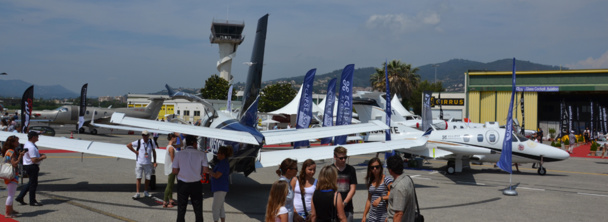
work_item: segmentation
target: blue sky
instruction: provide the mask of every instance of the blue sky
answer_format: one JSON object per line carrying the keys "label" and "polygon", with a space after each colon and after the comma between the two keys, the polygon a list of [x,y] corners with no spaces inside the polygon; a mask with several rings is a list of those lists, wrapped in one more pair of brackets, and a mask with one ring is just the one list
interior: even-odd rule
{"label": "blue sky", "polygon": [[548,65],[560,65],[576,69],[608,68],[608,1],[583,0],[579,1],[553,0],[518,1],[509,0],[461,1],[428,0],[346,1],[318,0],[296,1],[252,1],[136,0],[130,1],[108,0],[103,1],[67,0],[40,1],[0,0],[0,72],[9,73],[1,79],[19,79],[39,85],[61,85],[75,92],[85,83],[89,83],[89,96],[121,95],[128,93],[146,93],[162,90],[165,83],[178,87],[201,88],[208,77],[217,73],[216,63],[219,58],[218,46],[209,43],[210,26],[213,19],[226,19],[245,22],[245,41],[239,47],[231,70],[236,81],[245,81],[247,72],[246,62],[250,59],[257,20],[266,13],[270,13],[263,80],[302,75],[313,67],[320,74],[334,71],[352,63],[357,67],[381,66],[385,59],[397,59],[416,66],[442,62],[455,58],[486,62],[512,57]]}

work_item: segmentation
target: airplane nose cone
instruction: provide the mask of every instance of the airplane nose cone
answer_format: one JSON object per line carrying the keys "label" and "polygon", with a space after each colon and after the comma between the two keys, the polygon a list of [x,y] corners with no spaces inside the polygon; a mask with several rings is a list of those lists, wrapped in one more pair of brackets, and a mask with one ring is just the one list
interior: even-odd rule
{"label": "airplane nose cone", "polygon": [[566,159],[570,157],[570,154],[567,152],[563,150],[559,149],[557,149],[554,154],[557,159],[561,159],[562,160]]}

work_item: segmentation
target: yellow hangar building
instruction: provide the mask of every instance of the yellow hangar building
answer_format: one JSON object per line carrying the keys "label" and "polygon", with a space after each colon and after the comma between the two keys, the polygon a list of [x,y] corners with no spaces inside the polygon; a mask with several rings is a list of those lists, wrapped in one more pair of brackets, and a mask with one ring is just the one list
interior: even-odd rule
{"label": "yellow hangar building", "polygon": [[[598,118],[600,112],[598,106],[605,107],[608,103],[608,69],[592,69],[588,70],[562,70],[540,71],[516,71],[517,94],[515,98],[513,117],[520,121],[524,119],[525,129],[535,129],[541,127],[548,136],[548,128],[559,130],[560,116],[560,103],[564,102],[567,107],[572,107],[573,130],[579,132],[586,127],[590,127],[591,117],[591,104],[593,100],[595,121],[594,128],[600,130]],[[502,126],[505,124],[512,90],[512,71],[467,71],[465,75],[465,97],[466,115],[474,122],[498,121]],[[522,92],[524,97],[524,118],[522,118],[520,103]]]}

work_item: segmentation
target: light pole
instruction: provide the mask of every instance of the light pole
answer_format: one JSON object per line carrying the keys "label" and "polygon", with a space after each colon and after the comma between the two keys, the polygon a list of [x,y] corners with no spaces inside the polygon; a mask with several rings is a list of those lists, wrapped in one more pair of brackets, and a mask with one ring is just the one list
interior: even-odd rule
{"label": "light pole", "polygon": [[435,79],[434,83],[438,82],[437,81],[437,67],[440,65],[437,64],[433,64],[435,65],[431,65],[435,68]]}

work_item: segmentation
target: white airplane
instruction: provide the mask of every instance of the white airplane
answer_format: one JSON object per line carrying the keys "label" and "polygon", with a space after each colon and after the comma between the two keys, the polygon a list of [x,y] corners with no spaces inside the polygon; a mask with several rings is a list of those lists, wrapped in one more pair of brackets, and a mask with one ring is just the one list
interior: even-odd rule
{"label": "white airplane", "polygon": [[[499,127],[498,122],[487,122],[483,128],[474,128],[443,130],[436,130],[431,133],[426,144],[426,149],[415,149],[409,148],[401,149],[401,151],[412,154],[438,159],[443,159],[448,161],[448,165],[447,172],[451,174],[457,172],[462,172],[463,167],[468,165],[471,160],[479,162],[498,162],[502,148],[503,140],[505,137],[505,129]],[[563,150],[550,146],[534,142],[517,133],[513,133],[512,140],[512,159],[513,163],[541,163],[537,173],[541,175],[546,175],[546,169],[541,165],[545,162],[551,162],[564,160],[569,158],[569,154]],[[423,132],[413,130],[393,115],[391,121],[391,140],[411,140],[419,138]],[[377,106],[367,105],[358,105],[354,107],[359,113],[360,118],[364,117],[370,120],[372,116],[377,120],[385,121],[386,116],[384,110]],[[363,137],[365,141],[385,141],[385,130],[371,132]]]}
{"label": "white airplane", "polygon": [[[207,108],[203,124],[204,127],[185,125],[128,117],[120,113],[114,113],[111,119],[112,123],[134,126],[141,128],[178,132],[208,138],[207,144],[210,149],[208,155],[213,155],[221,145],[231,145],[234,150],[234,156],[230,158],[231,171],[242,172],[247,175],[254,171],[258,167],[275,167],[286,158],[292,158],[302,160],[310,158],[314,160],[327,159],[333,157],[333,149],[337,146],[332,146],[265,152],[260,152],[263,144],[274,144],[283,143],[363,132],[389,129],[386,125],[380,122],[321,128],[300,129],[260,132],[256,129],[257,119],[257,105],[261,84],[265,40],[268,15],[264,15],[259,21],[251,60],[254,64],[250,67],[240,116],[236,119],[227,113],[218,112],[206,101],[195,96],[180,92],[176,93],[169,92],[174,96],[200,102]],[[37,146],[129,159],[135,159],[135,155],[122,144],[117,144],[42,136],[41,134]],[[423,148],[428,137],[424,136],[414,140],[399,140],[384,142],[342,145],[348,149],[349,155],[356,155],[388,151],[398,148]],[[165,150],[157,150],[157,163],[164,163]],[[16,133],[0,132],[0,141]],[[18,133],[21,142],[27,141],[27,135]]]}
{"label": "white airplane", "polygon": [[[386,101],[384,98],[385,93],[381,92],[367,92],[363,91],[356,94],[360,97],[353,100],[353,106],[357,112],[359,116],[359,120],[362,122],[366,122],[370,120],[377,120],[385,118],[384,108],[380,107],[386,107]],[[419,129],[422,122],[422,118],[420,116],[414,115],[407,111],[400,103],[395,95],[391,101],[391,105],[392,113],[391,118],[407,126],[413,127]],[[374,107],[382,112],[376,112],[372,115],[371,113],[362,115],[357,107],[360,106],[369,106]],[[439,129],[446,129],[447,125],[446,121],[437,119],[432,121],[434,126]]]}
{"label": "white airplane", "polygon": [[[96,126],[90,125],[91,120],[96,116],[94,120],[100,123],[107,123],[114,112],[118,112],[125,113],[129,116],[133,117],[149,119],[153,119],[157,118],[159,112],[162,107],[164,100],[163,98],[153,98],[151,102],[146,107],[130,108],[111,108],[87,107],[84,118],[86,119],[84,125],[88,127],[91,134],[95,135],[97,132]],[[78,128],[79,112],[79,106],[73,105],[63,106],[53,110],[32,111],[32,121],[48,120],[48,124],[75,124]],[[80,133],[84,133],[84,128],[80,128]],[[93,112],[90,110],[96,110]]]}

